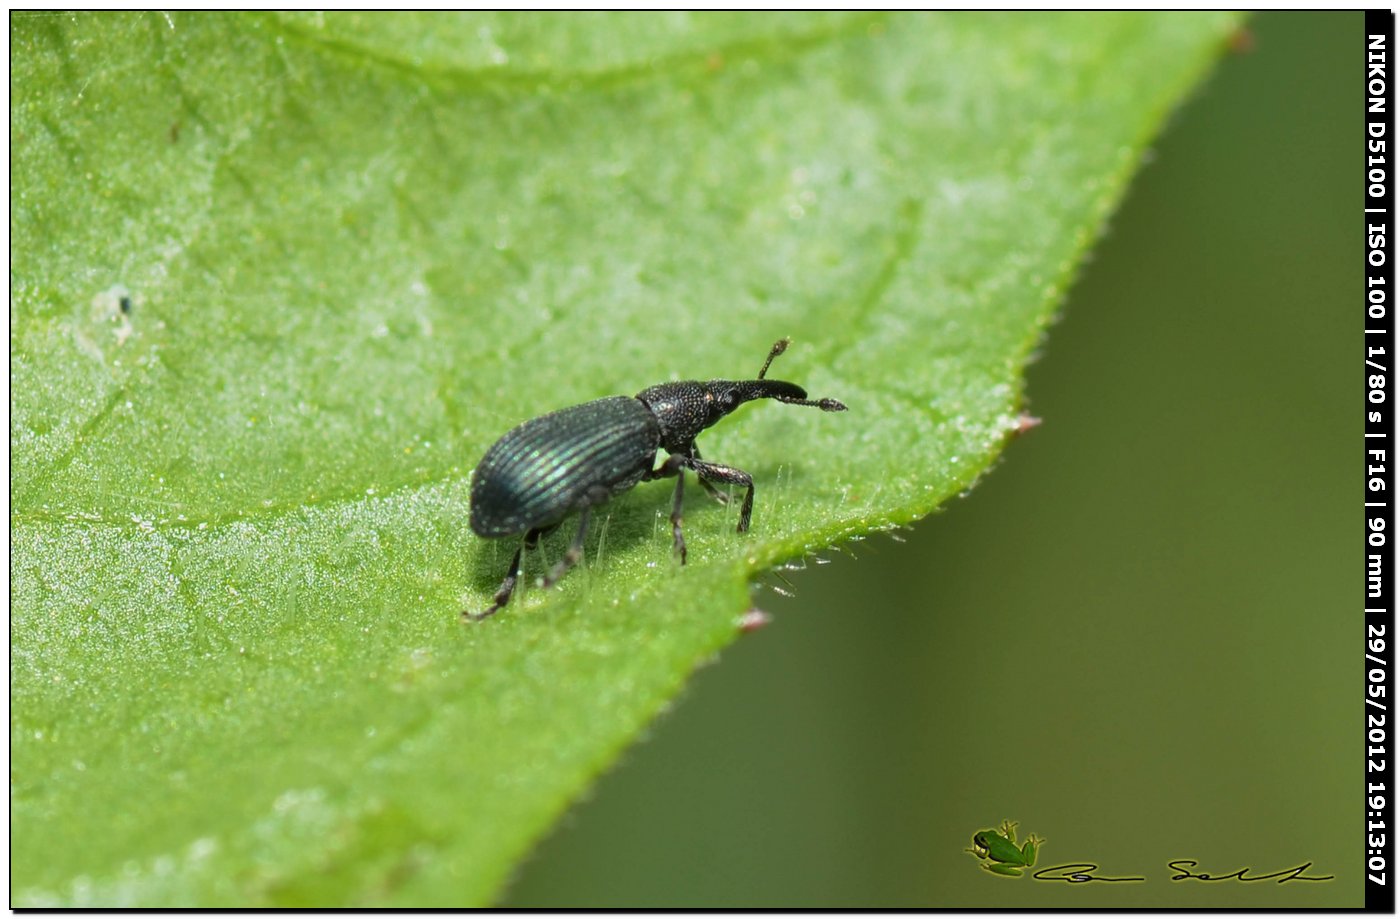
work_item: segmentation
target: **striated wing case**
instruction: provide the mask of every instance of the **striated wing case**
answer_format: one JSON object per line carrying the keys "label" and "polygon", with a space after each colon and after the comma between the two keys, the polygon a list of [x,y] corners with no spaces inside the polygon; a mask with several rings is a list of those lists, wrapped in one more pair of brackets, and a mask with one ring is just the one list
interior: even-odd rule
{"label": "striated wing case", "polygon": [[651,411],[633,396],[614,396],[566,408],[532,419],[509,431],[487,452],[476,469],[471,490],[470,526],[482,537],[503,537],[554,524],[579,506],[591,489],[598,485],[614,493],[633,486],[653,465],[660,438],[659,427]]}

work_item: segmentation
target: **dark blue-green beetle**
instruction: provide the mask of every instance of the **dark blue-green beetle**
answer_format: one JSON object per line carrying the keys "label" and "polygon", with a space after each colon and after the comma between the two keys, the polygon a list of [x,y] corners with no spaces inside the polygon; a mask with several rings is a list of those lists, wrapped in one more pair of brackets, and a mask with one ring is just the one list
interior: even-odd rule
{"label": "dark blue-green beetle", "polygon": [[[671,516],[674,549],[684,564],[686,552],[681,526],[684,470],[691,469],[709,494],[723,503],[728,500],[713,487],[716,482],[743,486],[747,489],[736,530],[742,534],[749,526],[754,497],[753,477],[740,469],[703,460],[694,442],[698,434],[748,401],[770,398],[787,404],[813,406],[829,412],[847,410],[844,404],[834,399],[809,400],[802,386],[764,377],[773,360],[787,349],[788,338],[775,342],[756,380],[681,381],[653,386],[632,397],[613,396],[552,412],[526,422],[508,432],[488,450],[474,472],[471,491],[470,526],[476,534],[487,539],[524,535],[491,606],[480,613],[464,612],[464,618],[480,621],[507,605],[519,576],[522,550],[535,547],[540,538],[557,528],[568,513],[581,513],[575,538],[566,553],[542,581],[545,588],[556,582],[581,558],[591,509],[642,481],[677,477]],[[659,467],[653,468],[659,448],[670,454]]]}

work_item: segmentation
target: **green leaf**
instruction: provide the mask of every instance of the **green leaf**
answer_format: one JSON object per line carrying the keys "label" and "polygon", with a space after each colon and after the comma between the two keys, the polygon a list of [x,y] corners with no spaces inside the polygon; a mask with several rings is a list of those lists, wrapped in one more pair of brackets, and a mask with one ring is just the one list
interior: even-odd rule
{"label": "green leaf", "polygon": [[[459,905],[488,903],[535,838],[682,688],[690,672],[735,638],[751,578],[777,562],[920,517],[973,484],[1017,429],[1023,370],[1073,273],[1155,130],[1206,69],[1237,19],[1231,15],[297,15],[17,14],[12,23],[12,880],[15,906]],[[587,563],[549,593],[529,589],[493,621],[466,627],[457,612],[489,603],[514,545],[477,540],[466,527],[469,473],[484,449],[510,426],[550,409],[675,378],[748,377],[781,335],[796,339],[773,373],[851,406],[844,415],[758,402],[704,436],[705,456],[750,470],[758,486],[752,533],[735,535],[735,513],[689,489],[686,567],[671,560],[668,485],[645,485],[611,503],[588,541]],[[533,576],[563,551],[563,530],[528,565]]]}

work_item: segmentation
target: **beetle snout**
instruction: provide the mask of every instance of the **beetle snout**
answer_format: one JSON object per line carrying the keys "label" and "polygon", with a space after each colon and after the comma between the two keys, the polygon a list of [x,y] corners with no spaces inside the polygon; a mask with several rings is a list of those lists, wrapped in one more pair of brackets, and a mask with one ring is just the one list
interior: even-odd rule
{"label": "beetle snout", "polygon": [[745,381],[736,385],[734,392],[736,397],[734,407],[744,402],[768,398],[784,401],[789,400],[804,400],[807,396],[806,390],[796,384],[784,381],[765,379],[761,380]]}

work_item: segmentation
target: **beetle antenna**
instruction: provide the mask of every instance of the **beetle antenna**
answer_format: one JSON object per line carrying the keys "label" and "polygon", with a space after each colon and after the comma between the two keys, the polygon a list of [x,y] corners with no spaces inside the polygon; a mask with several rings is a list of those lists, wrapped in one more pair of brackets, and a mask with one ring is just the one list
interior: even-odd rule
{"label": "beetle antenna", "polygon": [[790,342],[790,338],[784,337],[776,342],[770,351],[764,364],[757,377],[760,380],[764,379],[767,371],[775,358],[785,352]]}
{"label": "beetle antenna", "polygon": [[828,398],[816,400],[787,398],[775,396],[776,401],[786,404],[817,407],[826,412],[833,412],[848,411],[847,406],[838,400]]}

